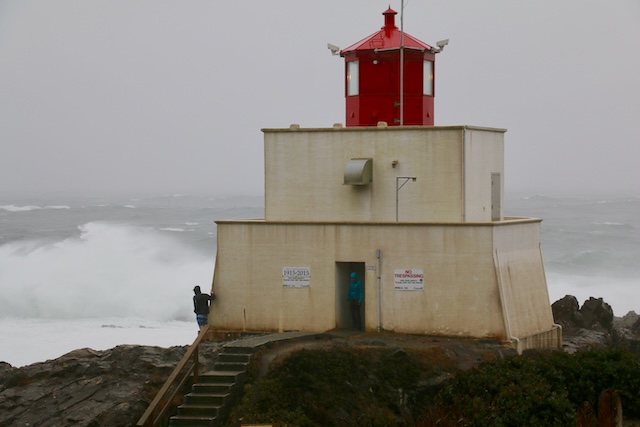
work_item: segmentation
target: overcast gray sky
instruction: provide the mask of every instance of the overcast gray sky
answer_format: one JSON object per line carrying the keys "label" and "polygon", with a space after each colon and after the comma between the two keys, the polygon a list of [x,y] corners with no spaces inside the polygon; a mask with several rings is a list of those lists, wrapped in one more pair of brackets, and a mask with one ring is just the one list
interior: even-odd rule
{"label": "overcast gray sky", "polygon": [[[234,193],[263,194],[263,153],[261,128],[286,127],[295,122],[304,127],[327,127],[344,120],[343,58],[330,56],[326,42],[345,47],[378,30],[383,25],[382,13],[389,5],[400,13],[400,0],[292,0],[176,1],[0,0],[0,193],[94,194],[103,192]],[[505,189],[542,193],[591,192],[640,195],[640,54],[640,2],[588,0],[487,1],[405,0],[404,31],[430,44],[449,37],[450,43],[436,61],[435,125],[465,124],[507,128]]]}

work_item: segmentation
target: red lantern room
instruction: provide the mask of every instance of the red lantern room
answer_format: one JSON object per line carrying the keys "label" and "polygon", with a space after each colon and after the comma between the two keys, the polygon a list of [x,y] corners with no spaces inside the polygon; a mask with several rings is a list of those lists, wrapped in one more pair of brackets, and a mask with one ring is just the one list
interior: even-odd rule
{"label": "red lantern room", "polygon": [[432,47],[400,30],[395,24],[395,11],[390,8],[383,12],[384,24],[381,30],[340,51],[340,56],[345,57],[346,127],[375,126],[382,120],[389,125],[434,125],[434,90],[435,54],[441,51],[446,41],[437,43],[439,47]]}

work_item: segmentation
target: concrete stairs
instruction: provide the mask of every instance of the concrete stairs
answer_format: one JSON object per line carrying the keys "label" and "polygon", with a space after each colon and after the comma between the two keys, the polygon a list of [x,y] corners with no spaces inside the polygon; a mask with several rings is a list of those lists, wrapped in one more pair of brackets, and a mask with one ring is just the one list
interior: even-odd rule
{"label": "concrete stairs", "polygon": [[247,371],[250,359],[256,349],[250,346],[228,346],[223,348],[216,361],[212,370],[200,375],[198,383],[193,385],[191,392],[185,395],[183,403],[179,406],[177,414],[171,417],[169,427],[218,427],[225,420],[240,394],[244,383],[247,378]]}

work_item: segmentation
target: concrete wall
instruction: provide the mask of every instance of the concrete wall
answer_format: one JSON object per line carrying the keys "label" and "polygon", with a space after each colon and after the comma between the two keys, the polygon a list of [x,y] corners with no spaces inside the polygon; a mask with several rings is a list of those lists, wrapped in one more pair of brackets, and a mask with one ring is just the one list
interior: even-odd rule
{"label": "concrete wall", "polygon": [[[210,321],[215,328],[226,330],[282,331],[287,330],[326,331],[340,326],[337,315],[347,295],[336,297],[338,283],[336,263],[363,263],[365,270],[365,325],[367,330],[377,330],[379,318],[382,329],[406,333],[491,337],[502,339],[520,338],[554,329],[538,244],[539,220],[513,220],[494,223],[460,224],[413,224],[391,223],[383,224],[327,223],[308,222],[295,224],[263,221],[218,221],[218,248],[214,285],[217,296]],[[395,290],[393,272],[397,269],[420,269],[424,271],[424,290]],[[283,267],[307,267],[310,271],[309,288],[283,288]],[[381,250],[381,286],[378,292],[376,248]],[[382,308],[378,311],[378,297]]]}
{"label": "concrete wall", "polygon": [[491,173],[500,173],[499,198],[500,211],[499,219],[504,218],[504,142],[502,133],[471,128],[464,131],[464,154],[465,174],[464,178],[465,214],[465,221],[472,222],[478,222],[491,221],[492,194]]}
{"label": "concrete wall", "polygon": [[[269,221],[341,221],[380,222],[396,220],[396,176],[416,176],[416,181],[407,183],[398,193],[398,217],[400,221],[433,222],[491,221],[491,172],[503,173],[503,130],[463,126],[441,127],[339,128],[331,129],[264,129],[265,169],[265,219]],[[367,186],[343,185],[345,165],[352,158],[373,158],[373,181]]]}
{"label": "concrete wall", "polygon": [[[497,275],[498,285],[501,292],[502,309],[505,319],[507,334],[514,337],[536,334],[549,329],[549,319],[553,319],[540,246],[538,223],[518,224],[515,230],[511,224],[496,228],[494,234],[494,259]],[[537,283],[539,286],[529,286],[530,283]]]}

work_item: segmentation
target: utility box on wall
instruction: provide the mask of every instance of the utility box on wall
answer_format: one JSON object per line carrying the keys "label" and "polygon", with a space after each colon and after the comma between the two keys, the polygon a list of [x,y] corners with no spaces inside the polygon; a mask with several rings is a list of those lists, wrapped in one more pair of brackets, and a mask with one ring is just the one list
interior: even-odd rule
{"label": "utility box on wall", "polygon": [[368,185],[372,180],[372,158],[365,158],[363,159],[350,159],[347,163],[344,174],[344,185]]}

